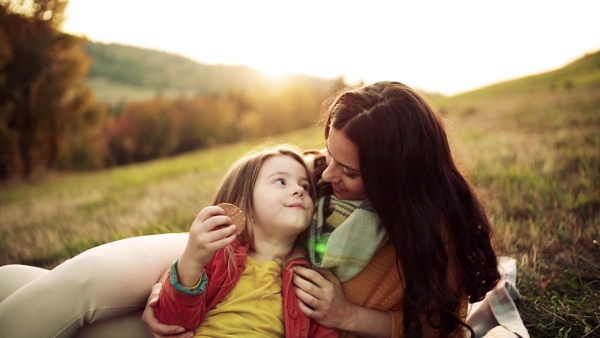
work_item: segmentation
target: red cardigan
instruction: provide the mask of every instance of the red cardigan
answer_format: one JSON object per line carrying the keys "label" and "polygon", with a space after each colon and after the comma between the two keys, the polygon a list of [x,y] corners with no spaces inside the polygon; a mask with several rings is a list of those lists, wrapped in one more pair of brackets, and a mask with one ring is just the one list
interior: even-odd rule
{"label": "red cardigan", "polygon": [[[218,250],[211,261],[204,268],[207,280],[204,292],[198,295],[188,295],[176,290],[170,281],[170,275],[166,279],[160,292],[158,304],[155,309],[155,314],[161,323],[180,325],[189,330],[195,330],[208,310],[212,308],[226,296],[237,283],[246,265],[247,255],[249,244],[241,244],[237,239],[232,245],[237,265],[237,272],[233,264],[227,264],[227,253],[225,249]],[[292,282],[293,273],[292,268],[296,266],[303,266],[310,267],[305,250],[297,248],[292,253],[284,266],[282,276],[282,294],[284,310],[284,320],[286,337],[338,337],[337,330],[323,327],[302,313],[298,305]]]}

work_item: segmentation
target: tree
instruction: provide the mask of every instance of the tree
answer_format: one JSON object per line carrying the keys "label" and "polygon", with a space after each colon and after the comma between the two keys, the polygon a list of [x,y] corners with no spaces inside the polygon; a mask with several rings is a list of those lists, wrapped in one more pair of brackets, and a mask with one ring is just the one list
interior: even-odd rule
{"label": "tree", "polygon": [[[90,62],[89,58],[83,51],[81,47],[85,40],[66,34],[61,34],[56,37],[49,53],[52,61],[40,76],[34,87],[34,94],[32,98],[32,109],[38,120],[38,126],[41,127],[40,140],[46,149],[44,159],[47,168],[56,168],[59,158],[66,154],[69,135],[84,133],[86,128],[96,128],[88,122],[104,123],[105,113],[98,109],[90,109],[90,106],[97,105],[95,97],[84,81],[86,77]],[[94,111],[98,116],[81,120],[86,112]]]}
{"label": "tree", "polygon": [[10,132],[9,137],[16,138],[17,149],[21,161],[23,172],[28,176],[31,172],[31,163],[30,152],[35,131],[35,120],[30,106],[32,90],[35,82],[45,70],[47,65],[46,56],[46,51],[50,49],[51,43],[55,34],[51,26],[43,21],[25,18],[20,15],[7,12],[7,8],[3,6],[0,12],[0,29],[2,33],[0,37],[4,39],[1,43],[7,51],[3,54],[9,57],[4,60],[2,69],[4,80],[0,89],[0,99],[5,119],[5,126]]}
{"label": "tree", "polygon": [[28,1],[0,0],[0,140],[6,141],[7,147],[0,152],[0,179],[8,177],[12,172],[19,171],[25,176],[29,176],[36,164],[44,168],[54,168],[61,155],[61,149],[65,149],[66,135],[73,130],[73,126],[82,124],[73,122],[84,111],[97,113],[95,122],[101,124],[105,122],[100,118],[103,114],[101,109],[90,109],[91,105],[95,104],[95,98],[86,91],[84,82],[89,66],[89,60],[82,50],[83,39],[68,35],[59,31],[63,21],[63,14],[68,2],[64,1],[38,0]]}

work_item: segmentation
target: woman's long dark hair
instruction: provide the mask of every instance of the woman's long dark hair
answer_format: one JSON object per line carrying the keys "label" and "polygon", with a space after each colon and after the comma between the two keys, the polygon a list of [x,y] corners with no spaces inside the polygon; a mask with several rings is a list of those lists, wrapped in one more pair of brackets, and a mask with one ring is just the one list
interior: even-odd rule
{"label": "woman's long dark hair", "polygon": [[[330,127],[341,131],[358,147],[360,168],[367,195],[380,217],[398,257],[397,265],[406,287],[403,304],[405,337],[422,337],[422,324],[419,316],[424,314],[428,324],[437,329],[445,336],[467,325],[459,317],[461,294],[466,291],[472,303],[481,300],[497,283],[500,277],[497,268],[497,259],[491,243],[491,227],[483,207],[470,184],[458,170],[453,160],[441,117],[435,113],[426,100],[409,87],[397,82],[379,82],[372,85],[342,90],[324,104],[325,137],[328,138]],[[459,291],[447,284],[449,261],[457,262]],[[456,244],[447,248],[448,239]]]}

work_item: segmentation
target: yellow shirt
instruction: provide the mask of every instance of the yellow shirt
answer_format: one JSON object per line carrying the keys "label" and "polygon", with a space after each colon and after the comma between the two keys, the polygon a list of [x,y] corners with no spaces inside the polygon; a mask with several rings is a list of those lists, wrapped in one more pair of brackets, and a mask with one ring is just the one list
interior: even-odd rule
{"label": "yellow shirt", "polygon": [[246,266],[239,281],[227,296],[212,309],[208,311],[196,331],[195,337],[285,337],[283,310],[281,268],[276,262],[272,261],[257,262],[248,255]]}

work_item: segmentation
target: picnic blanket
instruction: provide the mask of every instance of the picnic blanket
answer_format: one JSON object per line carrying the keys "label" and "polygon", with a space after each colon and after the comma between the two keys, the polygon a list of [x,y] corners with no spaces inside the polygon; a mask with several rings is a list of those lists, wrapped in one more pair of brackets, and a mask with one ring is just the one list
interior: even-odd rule
{"label": "picnic blanket", "polygon": [[473,329],[475,333],[475,338],[485,337],[486,338],[494,338],[515,337],[528,338],[530,337],[521,318],[515,303],[521,296],[516,287],[516,279],[517,275],[516,260],[509,257],[499,256],[498,268],[501,274],[501,279],[496,288],[488,292],[483,300],[475,303],[471,305],[467,318],[467,322]]}

